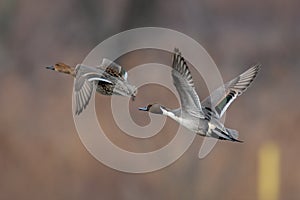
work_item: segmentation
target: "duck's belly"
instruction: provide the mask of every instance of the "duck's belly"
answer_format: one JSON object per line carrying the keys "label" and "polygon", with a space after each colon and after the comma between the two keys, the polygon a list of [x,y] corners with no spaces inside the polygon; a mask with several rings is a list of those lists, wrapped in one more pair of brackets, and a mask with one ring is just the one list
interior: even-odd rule
{"label": "duck's belly", "polygon": [[190,130],[194,132],[197,132],[199,128],[199,123],[198,123],[195,121],[191,120],[181,119],[180,122],[181,125]]}
{"label": "duck's belly", "polygon": [[192,120],[184,120],[181,122],[181,126],[182,125],[188,129],[199,135],[206,136],[207,128],[207,123],[205,121],[199,120],[196,121]]}

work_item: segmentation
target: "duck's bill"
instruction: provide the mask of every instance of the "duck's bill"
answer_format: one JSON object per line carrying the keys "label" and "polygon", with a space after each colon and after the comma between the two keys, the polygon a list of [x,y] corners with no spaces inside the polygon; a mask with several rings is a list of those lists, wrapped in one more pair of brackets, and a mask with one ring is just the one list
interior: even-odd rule
{"label": "duck's bill", "polygon": [[139,107],[138,109],[142,111],[148,111],[147,105],[146,107]]}
{"label": "duck's bill", "polygon": [[46,69],[55,70],[54,67],[55,66],[47,66]]}

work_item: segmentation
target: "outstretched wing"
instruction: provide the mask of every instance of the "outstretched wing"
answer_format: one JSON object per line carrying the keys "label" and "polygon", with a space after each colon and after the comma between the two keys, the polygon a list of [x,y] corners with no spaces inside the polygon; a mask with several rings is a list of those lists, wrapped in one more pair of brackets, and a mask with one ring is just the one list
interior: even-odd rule
{"label": "outstretched wing", "polygon": [[200,101],[195,89],[192,77],[185,60],[181,55],[181,54],[178,49],[175,49],[174,52],[172,68],[173,68],[172,73],[173,83],[175,86],[178,92],[180,98],[182,110],[182,112],[185,112],[193,116],[200,118],[204,118],[204,115],[202,110]]}
{"label": "outstretched wing", "polygon": [[[103,82],[107,84],[112,84],[112,82],[108,80],[103,78],[102,74],[97,73],[96,71],[94,72],[86,72],[84,68],[81,72],[80,68],[76,74],[75,81],[75,89],[74,87],[75,93],[75,114],[78,115],[85,109],[88,104],[93,93],[96,87],[96,83],[101,82]],[[83,67],[87,68],[86,66]]]}
{"label": "outstretched wing", "polygon": [[216,114],[220,117],[222,117],[222,116],[233,101],[245,91],[250,85],[253,81],[257,74],[261,66],[260,64],[256,64],[240,75],[217,89],[208,97],[202,102],[202,105],[206,107],[212,108]]}
{"label": "outstretched wing", "polygon": [[128,77],[126,70],[122,67],[114,62],[106,58],[104,58],[101,63],[100,68],[102,69],[108,74],[115,77],[119,78],[123,80],[127,80],[127,75]]}

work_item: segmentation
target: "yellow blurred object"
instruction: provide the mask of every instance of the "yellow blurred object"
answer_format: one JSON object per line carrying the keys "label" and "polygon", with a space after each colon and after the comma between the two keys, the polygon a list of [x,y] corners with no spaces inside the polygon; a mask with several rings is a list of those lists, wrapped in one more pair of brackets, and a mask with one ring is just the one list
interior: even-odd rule
{"label": "yellow blurred object", "polygon": [[262,146],[259,152],[259,163],[258,190],[259,200],[278,200],[279,198],[279,184],[280,178],[279,180],[280,172],[280,154],[279,149],[277,145],[273,143],[269,143]]}

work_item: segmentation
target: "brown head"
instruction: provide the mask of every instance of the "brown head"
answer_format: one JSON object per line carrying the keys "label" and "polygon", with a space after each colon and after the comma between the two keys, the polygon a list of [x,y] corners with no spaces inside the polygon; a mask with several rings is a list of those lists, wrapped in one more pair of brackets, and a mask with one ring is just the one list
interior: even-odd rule
{"label": "brown head", "polygon": [[56,71],[63,73],[69,74],[73,76],[75,76],[75,68],[70,66],[63,63],[56,63],[55,65],[47,67],[45,68]]}
{"label": "brown head", "polygon": [[159,104],[155,103],[153,104],[149,104],[148,106],[139,108],[139,110],[144,111],[150,112],[156,114],[163,114],[162,108],[165,108],[163,107]]}

